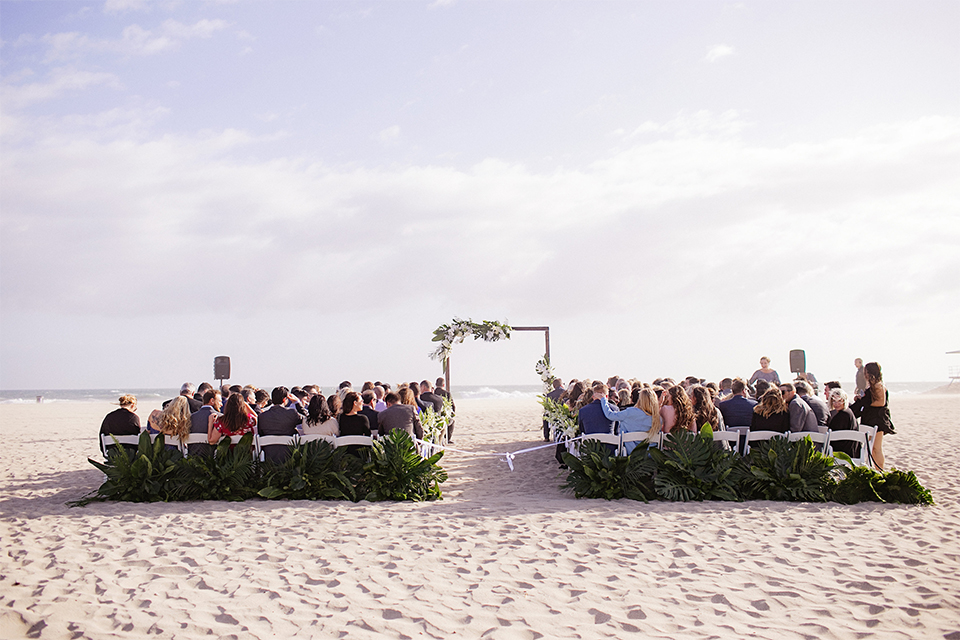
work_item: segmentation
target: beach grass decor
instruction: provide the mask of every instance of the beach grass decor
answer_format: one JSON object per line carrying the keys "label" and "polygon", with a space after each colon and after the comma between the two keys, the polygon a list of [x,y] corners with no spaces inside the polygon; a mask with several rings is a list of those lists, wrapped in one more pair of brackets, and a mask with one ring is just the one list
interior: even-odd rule
{"label": "beach grass decor", "polygon": [[359,468],[359,461],[344,448],[335,449],[324,439],[294,445],[290,457],[281,464],[267,462],[262,465],[260,471],[260,484],[262,488],[256,493],[261,497],[268,499],[318,500],[356,500],[356,492],[350,476],[350,461],[343,458],[349,457],[356,461]]}
{"label": "beach grass decor", "polygon": [[827,500],[839,474],[842,478],[843,468],[836,459],[818,452],[810,438],[804,438],[790,443],[785,437],[755,443],[749,454],[736,463],[733,474],[745,499],[760,499],[790,501],[823,502]]}
{"label": "beach grass decor", "polygon": [[95,492],[74,502],[67,503],[71,506],[83,506],[92,502],[109,501],[152,502],[171,500],[170,481],[175,475],[182,460],[182,456],[178,450],[166,448],[163,434],[158,435],[152,443],[148,432],[141,432],[136,452],[132,452],[122,446],[113,437],[116,446],[109,448],[106,464],[87,458],[90,463],[105,474],[106,479]]}
{"label": "beach grass decor", "polygon": [[908,472],[894,469],[886,473],[876,471],[865,466],[859,466],[848,470],[844,479],[837,484],[830,499],[843,504],[853,504],[870,501],[905,504],[933,505],[934,501],[929,490],[923,487],[912,470]]}
{"label": "beach grass decor", "polygon": [[885,502],[905,504],[933,505],[934,501],[929,490],[922,486],[913,471],[904,471],[894,469],[884,474],[882,483],[879,488],[878,493]]}
{"label": "beach grass decor", "polygon": [[374,442],[371,453],[370,461],[363,465],[363,473],[360,483],[360,493],[366,500],[373,501],[391,500],[402,501],[425,501],[442,499],[440,484],[447,480],[447,472],[436,463],[444,456],[442,450],[427,458],[421,458],[410,435],[403,430],[393,430],[389,435]]}
{"label": "beach grass decor", "polygon": [[244,434],[238,443],[231,447],[231,439],[225,435],[219,442],[213,456],[189,456],[179,465],[176,477],[172,479],[175,488],[173,494],[180,500],[216,500],[239,501],[252,497],[257,494],[255,467],[252,454],[253,433]]}
{"label": "beach grass decor", "polygon": [[740,500],[734,477],[732,473],[736,460],[736,454],[714,446],[712,428],[706,423],[698,434],[680,428],[671,431],[667,436],[663,449],[651,449],[650,454],[657,467],[654,484],[657,495],[662,499],[674,501]]}
{"label": "beach grass decor", "polygon": [[639,446],[628,456],[618,456],[604,443],[594,440],[586,440],[581,443],[578,457],[568,452],[562,452],[562,457],[569,470],[563,489],[572,490],[576,498],[600,498],[608,500],[627,498],[646,502],[655,496],[652,477],[655,466],[647,455],[647,448],[645,444]]}
{"label": "beach grass decor", "polygon": [[579,456],[563,451],[562,457],[569,470],[566,482],[562,488],[572,490],[576,498],[602,498],[608,500],[619,499],[625,497],[624,483],[627,461],[626,457],[616,456],[606,444],[595,440],[580,441]]}

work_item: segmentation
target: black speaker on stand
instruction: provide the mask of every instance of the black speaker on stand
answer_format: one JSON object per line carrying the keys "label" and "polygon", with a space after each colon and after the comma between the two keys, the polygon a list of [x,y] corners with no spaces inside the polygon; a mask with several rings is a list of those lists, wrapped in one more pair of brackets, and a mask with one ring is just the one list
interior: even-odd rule
{"label": "black speaker on stand", "polygon": [[214,358],[214,378],[220,382],[218,386],[222,386],[223,380],[230,378],[230,357],[226,356],[218,356]]}
{"label": "black speaker on stand", "polygon": [[792,373],[805,373],[805,350],[790,350],[790,369]]}

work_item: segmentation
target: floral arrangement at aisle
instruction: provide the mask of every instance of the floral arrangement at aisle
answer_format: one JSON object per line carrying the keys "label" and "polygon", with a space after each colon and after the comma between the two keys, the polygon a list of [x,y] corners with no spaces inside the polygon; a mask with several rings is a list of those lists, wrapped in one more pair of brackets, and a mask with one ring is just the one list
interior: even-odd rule
{"label": "floral arrangement at aisle", "polygon": [[559,442],[565,441],[574,438],[578,435],[578,430],[577,417],[573,410],[564,403],[554,401],[542,394],[539,399],[544,411],[544,418],[547,422],[550,429],[552,440]]}
{"label": "floral arrangement at aisle", "polygon": [[553,388],[553,383],[556,377],[550,364],[549,356],[544,355],[544,357],[536,363],[535,370],[540,377],[543,385],[544,394],[551,392]]}
{"label": "floral arrangement at aisle", "polygon": [[465,320],[455,317],[450,324],[442,324],[434,332],[433,342],[441,342],[430,355],[431,359],[438,360],[445,364],[448,359],[454,343],[462,343],[467,336],[472,336],[474,340],[482,339],[488,343],[510,338],[511,327],[507,324],[496,321],[486,321],[475,323],[471,319]]}

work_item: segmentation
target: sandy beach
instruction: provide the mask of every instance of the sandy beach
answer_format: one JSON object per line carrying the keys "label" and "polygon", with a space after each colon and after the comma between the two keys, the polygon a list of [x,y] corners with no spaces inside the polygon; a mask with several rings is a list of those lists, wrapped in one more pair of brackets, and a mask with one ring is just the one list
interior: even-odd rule
{"label": "sandy beach", "polygon": [[[897,434],[884,441],[888,464],[915,472],[937,501],[934,507],[779,503],[685,503],[578,500],[558,489],[564,478],[548,449],[516,457],[514,473],[501,459],[449,453],[441,463],[450,473],[442,501],[427,504],[320,502],[93,504],[79,509],[64,505],[96,488],[103,477],[85,459],[98,456],[95,432],[111,405],[94,403],[0,404],[3,441],[0,509],[0,629],[4,638],[214,637],[237,638],[317,637],[328,638],[754,638],[787,639],[960,638],[960,597],[956,577],[960,563],[960,396],[904,395],[890,400]],[[504,452],[542,444],[538,406],[534,400],[461,400],[455,447],[474,452]],[[154,406],[140,406],[142,420]]]}

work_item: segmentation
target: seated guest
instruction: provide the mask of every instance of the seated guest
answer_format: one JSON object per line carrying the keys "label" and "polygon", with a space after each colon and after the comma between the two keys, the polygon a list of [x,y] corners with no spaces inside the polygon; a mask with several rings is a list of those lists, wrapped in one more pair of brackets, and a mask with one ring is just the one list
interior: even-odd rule
{"label": "seated guest", "polygon": [[752,421],[753,410],[757,402],[747,397],[746,384],[741,378],[737,377],[731,383],[731,394],[728,399],[719,402],[719,408],[725,423],[728,427],[749,427]]}
{"label": "seated guest", "polygon": [[795,386],[790,382],[779,385],[780,390],[784,401],[787,405],[790,416],[790,430],[793,432],[800,432],[804,431],[813,432],[819,432],[816,416],[808,404],[797,395]]}
{"label": "seated guest", "polygon": [[[371,431],[368,418],[360,413],[361,406],[361,398],[358,393],[351,391],[344,396],[342,408],[342,412],[338,419],[340,436],[371,436]],[[349,445],[347,451],[354,454],[358,453],[364,448],[360,445]]]}
{"label": "seated guest", "polygon": [[376,432],[379,436],[379,430],[378,411],[373,408],[376,401],[376,396],[374,390],[367,390],[362,392],[361,397],[363,405],[359,412],[366,417],[369,423],[371,432]]}
{"label": "seated guest", "polygon": [[[272,406],[264,410],[257,418],[257,433],[262,436],[292,436],[296,434],[302,418],[295,408],[283,405],[294,396],[285,387],[281,386],[273,389],[271,393]],[[264,460],[279,463],[284,462],[289,456],[291,451],[289,447],[284,445],[270,445],[262,447]]]}
{"label": "seated guest", "polygon": [[422,407],[417,400],[415,395],[409,387],[403,387],[399,389],[398,393],[400,400],[400,404],[411,406],[415,408],[415,412],[419,415],[422,411]]}
{"label": "seated guest", "polygon": [[[612,408],[605,396],[600,399],[603,414],[607,419],[618,422],[620,433],[648,432],[648,440],[657,436],[660,429],[659,404],[653,391],[649,389],[638,389],[638,399],[635,405],[619,410]],[[627,442],[625,446],[625,452],[628,456],[636,447],[637,442]]]}
{"label": "seated guest", "polygon": [[797,394],[810,408],[816,417],[818,426],[826,426],[830,416],[830,409],[825,402],[814,394],[813,390],[808,382],[804,380],[800,380],[794,383]]}
{"label": "seated guest", "polygon": [[[104,417],[99,433],[103,435],[139,435],[141,431],[141,426],[139,418],[136,413],[137,405],[137,400],[135,396],[127,394],[119,397],[119,408]],[[135,452],[138,448],[133,445],[123,445],[128,451]],[[103,456],[107,457],[107,451],[115,445],[110,444],[102,450]]]}
{"label": "seated guest", "polygon": [[[330,436],[337,436],[339,433],[339,425],[331,409],[331,403],[323,396],[319,394],[313,397],[310,402],[308,408],[308,415],[302,420],[301,429],[302,433],[307,434],[316,434]],[[329,397],[339,399],[335,394]]]}
{"label": "seated guest", "polygon": [[694,416],[694,422],[697,432],[705,425],[709,424],[713,430],[718,431],[725,430],[720,412],[717,409],[709,389],[704,386],[697,385],[692,388],[692,405]]}
{"label": "seated guest", "polygon": [[[847,405],[848,395],[841,389],[833,389],[830,394],[831,411],[828,426],[831,431],[858,430],[859,424],[853,412]],[[834,451],[840,451],[846,453],[852,457],[858,457],[860,453],[860,446],[857,442],[845,441],[838,441],[832,447]]]}
{"label": "seated guest", "polygon": [[784,401],[781,391],[775,387],[771,387],[764,393],[759,402],[755,407],[749,431],[774,431],[780,433],[788,433],[790,429],[790,414]]}
{"label": "seated guest", "polygon": [[376,401],[374,405],[374,409],[378,412],[382,411],[386,408],[386,404],[384,401],[384,397],[386,393],[384,387],[380,385],[376,385],[374,388],[374,392],[376,397]]}
{"label": "seated guest", "polygon": [[721,380],[719,387],[719,396],[721,401],[728,399],[734,393],[732,389],[733,380],[729,378],[725,378]]}
{"label": "seated guest", "polygon": [[617,406],[622,409],[628,408],[632,408],[635,404],[631,402],[631,393],[629,389],[622,388],[617,390]]}
{"label": "seated guest", "polygon": [[208,443],[214,445],[218,443],[222,437],[227,436],[231,437],[255,432],[257,424],[257,416],[248,406],[239,392],[232,392],[224,408],[223,414],[209,416],[210,425],[208,429]]}
{"label": "seated guest", "polygon": [[420,382],[420,400],[427,406],[432,408],[438,414],[442,411],[443,405],[443,398],[433,392],[433,387],[427,379]]}
{"label": "seated guest", "polygon": [[195,400],[203,403],[203,397],[205,393],[209,390],[213,388],[211,384],[207,382],[202,382],[197,388],[197,389],[193,396]]}
{"label": "seated guest", "polygon": [[682,386],[675,385],[666,389],[661,395],[661,406],[660,411],[663,432],[668,434],[675,428],[685,429],[693,431],[695,427],[693,410],[690,400]]}
{"label": "seated guest", "polygon": [[[591,386],[593,400],[581,407],[577,414],[577,421],[583,434],[613,434],[613,421],[607,418],[604,414],[602,403],[606,398],[608,391],[607,385],[598,381]],[[612,445],[607,444],[608,448],[616,448]]]}
{"label": "seated guest", "polygon": [[[189,409],[191,413],[196,412],[202,406],[202,402],[194,398],[194,384],[187,382],[187,383],[182,384],[179,397],[184,397],[188,399]],[[162,403],[162,408],[166,408],[174,399],[170,399]]]}
{"label": "seated guest", "polygon": [[764,380],[757,380],[754,389],[753,397],[758,401],[764,394],[772,385],[768,382]]}
{"label": "seated guest", "polygon": [[[190,434],[208,434],[212,418],[217,417],[222,406],[222,397],[220,391],[211,387],[203,395],[203,406],[196,412],[191,415]],[[212,450],[208,442],[206,443],[194,443],[188,445],[188,455],[212,455]]]}
{"label": "seated guest", "polygon": [[388,392],[385,397],[386,409],[378,414],[380,436],[384,437],[390,434],[395,429],[404,430],[413,437],[423,439],[423,430],[414,406],[400,403],[399,394],[392,392]]}
{"label": "seated guest", "polygon": [[165,448],[170,449],[179,449],[178,443],[186,439],[190,432],[192,424],[190,411],[186,396],[178,396],[169,403],[162,411],[154,410],[148,418],[147,431],[152,434],[163,434],[165,438]]}

